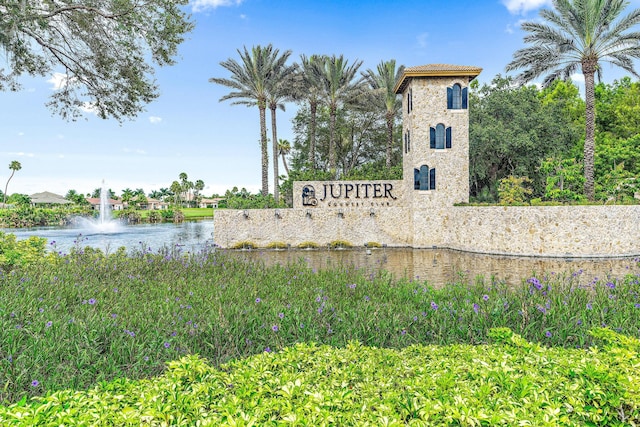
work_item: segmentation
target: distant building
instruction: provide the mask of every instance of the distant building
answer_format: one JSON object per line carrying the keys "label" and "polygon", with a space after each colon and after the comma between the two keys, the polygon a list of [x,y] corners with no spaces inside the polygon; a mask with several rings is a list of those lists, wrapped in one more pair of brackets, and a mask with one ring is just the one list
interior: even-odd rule
{"label": "distant building", "polygon": [[198,207],[203,208],[218,208],[218,205],[220,201],[224,200],[224,198],[202,198],[198,203]]}
{"label": "distant building", "polygon": [[[124,206],[121,200],[107,199],[107,205],[108,203],[110,209],[115,211],[124,210]],[[100,198],[87,198],[86,200],[88,201],[91,206],[92,209],[96,210],[100,210],[101,200]]]}
{"label": "distant building", "polygon": [[73,203],[62,196],[57,194],[45,191],[40,193],[35,193],[29,196],[33,206],[44,205],[60,205],[69,204]]}

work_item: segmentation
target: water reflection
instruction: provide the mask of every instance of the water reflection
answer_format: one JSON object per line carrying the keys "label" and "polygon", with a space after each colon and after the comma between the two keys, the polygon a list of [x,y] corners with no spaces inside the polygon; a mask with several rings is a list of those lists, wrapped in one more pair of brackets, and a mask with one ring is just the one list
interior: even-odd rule
{"label": "water reflection", "polygon": [[339,266],[354,266],[362,270],[367,274],[375,274],[384,269],[395,277],[422,280],[426,280],[433,286],[442,286],[462,279],[466,282],[471,282],[480,276],[490,280],[494,278],[512,285],[520,284],[522,280],[531,277],[534,273],[539,277],[544,274],[551,275],[575,275],[575,279],[580,283],[586,284],[596,278],[616,277],[621,278],[628,274],[640,274],[640,270],[636,258],[617,258],[575,259],[515,257],[488,255],[462,252],[443,249],[407,249],[388,248],[371,250],[370,256],[365,249],[341,250],[319,250],[263,251],[259,250],[245,251],[232,251],[236,256],[250,260],[262,260],[268,265],[294,263],[301,260],[312,268],[321,269]]}

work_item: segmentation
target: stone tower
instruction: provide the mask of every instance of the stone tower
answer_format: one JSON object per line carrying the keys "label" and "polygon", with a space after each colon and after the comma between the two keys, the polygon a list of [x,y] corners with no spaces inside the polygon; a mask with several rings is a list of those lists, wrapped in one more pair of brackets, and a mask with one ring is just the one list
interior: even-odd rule
{"label": "stone tower", "polygon": [[440,64],[430,64],[406,68],[395,88],[395,92],[403,95],[403,177],[409,203],[419,215],[421,208],[451,206],[456,203],[469,201],[469,143],[468,84],[483,70],[477,67]]}

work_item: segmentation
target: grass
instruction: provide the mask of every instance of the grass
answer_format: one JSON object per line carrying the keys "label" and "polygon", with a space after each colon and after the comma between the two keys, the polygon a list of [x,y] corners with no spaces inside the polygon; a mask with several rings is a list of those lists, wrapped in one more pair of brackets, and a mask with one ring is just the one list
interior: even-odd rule
{"label": "grass", "polygon": [[49,259],[12,270],[1,277],[0,308],[0,402],[9,403],[63,389],[81,390],[115,378],[142,379],[163,374],[167,362],[194,353],[206,358],[214,367],[249,356],[278,350],[303,342],[342,347],[354,339],[366,346],[400,349],[415,344],[487,344],[490,328],[508,327],[526,339],[552,347],[585,348],[593,345],[590,328],[604,326],[633,337],[640,337],[640,290],[637,259],[626,277],[584,278],[580,272],[526,278],[520,287],[510,288],[501,282],[461,280],[436,291],[425,281],[392,280],[387,274],[365,275],[351,265],[329,271],[312,271],[303,264],[271,267],[239,260],[219,250],[208,249],[194,255],[165,250],[156,253],[140,252],[127,256],[123,251],[107,256],[96,250],[79,248],[64,256],[49,255]]}

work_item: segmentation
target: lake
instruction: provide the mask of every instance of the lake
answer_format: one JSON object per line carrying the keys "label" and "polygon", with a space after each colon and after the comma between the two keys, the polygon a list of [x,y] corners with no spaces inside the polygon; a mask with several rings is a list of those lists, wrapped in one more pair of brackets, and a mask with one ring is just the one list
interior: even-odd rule
{"label": "lake", "polygon": [[[426,280],[433,286],[441,286],[458,280],[473,281],[477,277],[492,278],[516,285],[533,274],[572,275],[581,283],[588,283],[595,278],[620,277],[630,274],[640,275],[637,258],[632,257],[587,259],[583,258],[544,258],[499,256],[438,249],[378,248],[368,251],[364,247],[340,250],[317,249],[309,250],[267,250],[227,251],[243,259],[263,262],[269,265],[302,262],[315,269],[321,269],[342,266],[354,266],[369,274],[376,274],[384,269],[397,278],[403,277],[411,279]],[[20,240],[33,235],[47,238],[50,250],[67,253],[75,246],[90,246],[108,252],[113,252],[123,245],[129,250],[143,250],[157,251],[163,247],[179,247],[184,251],[195,252],[214,243],[214,225],[212,220],[188,221],[178,224],[169,223],[155,224],[125,225],[105,232],[88,227],[76,228],[47,227],[20,229],[3,229],[2,231],[14,233]]]}

